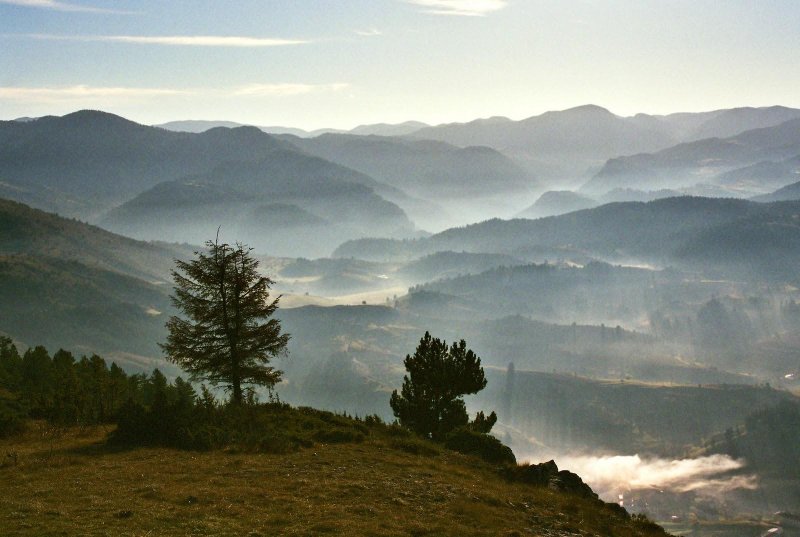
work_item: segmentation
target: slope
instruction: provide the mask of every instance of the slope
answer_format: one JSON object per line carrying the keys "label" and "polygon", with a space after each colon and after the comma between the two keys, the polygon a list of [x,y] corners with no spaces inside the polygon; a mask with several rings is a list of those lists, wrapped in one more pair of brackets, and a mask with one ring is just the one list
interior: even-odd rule
{"label": "slope", "polygon": [[0,473],[8,483],[0,502],[0,531],[24,535],[51,533],[113,534],[206,535],[457,535],[461,536],[538,534],[559,537],[571,535],[632,537],[667,536],[661,528],[643,518],[627,516],[618,508],[543,487],[507,481],[492,467],[476,459],[445,450],[427,442],[369,429],[362,422],[336,417],[367,433],[363,441],[317,441],[307,448],[286,454],[225,451],[197,452],[149,448],[122,450],[104,447],[105,433],[99,429],[86,432],[70,431],[53,441],[44,441],[35,432],[18,439],[0,441],[2,450],[15,453],[17,465],[0,466]]}
{"label": "slope", "polygon": [[[238,163],[259,162],[264,165],[264,175],[272,172],[304,180],[306,174],[313,173],[316,180],[326,178],[340,185],[346,182],[360,183],[368,188],[382,187],[369,177],[303,153],[289,143],[269,135],[254,127],[225,128],[219,127],[200,133],[173,132],[158,128],[141,125],[111,114],[84,110],[61,117],[46,117],[28,122],[0,122],[0,186],[4,195],[34,203],[43,208],[83,219],[94,219],[106,211],[161,183],[209,173]],[[380,208],[372,207],[373,214],[387,208],[376,198]],[[401,217],[407,227],[409,222]]]}
{"label": "slope", "polygon": [[439,208],[426,207],[383,195],[401,205],[425,229],[440,230],[450,226],[472,222],[499,214],[512,215],[531,193],[539,189],[539,184],[532,174],[504,155],[487,147],[472,147],[460,148],[441,142],[382,136],[359,136],[339,134],[327,134],[309,139],[284,138],[312,154],[359,171],[407,193],[415,199],[429,200],[429,205],[437,204]]}
{"label": "slope", "polygon": [[728,138],[712,138],[677,145],[655,153],[646,153],[610,159],[597,174],[580,189],[587,194],[602,194],[616,188],[635,188],[649,190],[686,187],[705,182],[723,182],[715,176],[729,171],[763,161],[777,161],[796,156],[800,151],[800,119],[794,119],[772,127],[750,130]]}
{"label": "slope", "polygon": [[189,247],[144,243],[122,237],[83,223],[42,212],[14,202],[0,200],[0,331],[27,345],[44,344],[52,348],[67,347],[86,353],[96,352],[108,354],[125,353],[152,357],[161,355],[156,343],[163,339],[165,314],[171,310],[168,295],[169,270],[174,266],[174,258],[190,256]]}
{"label": "slope", "polygon": [[675,250],[694,234],[720,224],[731,222],[756,214],[779,216],[796,214],[800,208],[797,203],[763,204],[742,200],[690,197],[661,198],[651,202],[620,202],[558,216],[531,220],[503,220],[495,219],[468,226],[450,229],[430,237],[411,241],[358,241],[341,245],[336,252],[337,256],[369,255],[372,246],[384,256],[393,253],[420,256],[439,251],[465,251],[477,253],[501,253],[535,259],[541,250],[560,249],[566,257],[575,252],[615,259],[643,258],[653,260],[670,261]]}
{"label": "slope", "polygon": [[200,242],[214,235],[216,229],[222,225],[223,236],[232,237],[273,255],[320,256],[330,253],[330,246],[348,238],[371,235],[406,236],[412,233],[413,225],[399,207],[377,195],[367,184],[376,182],[370,178],[324,160],[294,151],[279,151],[268,159],[246,162],[229,162],[218,166],[209,172],[159,184],[109,212],[100,222],[109,229],[143,239],[186,240]]}

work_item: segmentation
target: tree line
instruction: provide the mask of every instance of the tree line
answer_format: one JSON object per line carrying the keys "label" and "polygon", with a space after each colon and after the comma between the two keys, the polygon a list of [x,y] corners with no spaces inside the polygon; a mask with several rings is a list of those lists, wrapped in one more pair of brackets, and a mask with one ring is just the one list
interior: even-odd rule
{"label": "tree line", "polygon": [[108,364],[106,360],[95,354],[78,358],[70,352],[62,349],[52,355],[42,346],[33,347],[21,354],[10,338],[0,335],[0,422],[0,435],[3,422],[8,431],[18,427],[15,423],[24,418],[41,419],[65,426],[106,424],[116,422],[126,404],[136,404],[149,408],[160,402],[194,401],[199,396],[191,383],[180,377],[171,382],[156,368],[148,375],[144,373],[129,374],[115,363]]}

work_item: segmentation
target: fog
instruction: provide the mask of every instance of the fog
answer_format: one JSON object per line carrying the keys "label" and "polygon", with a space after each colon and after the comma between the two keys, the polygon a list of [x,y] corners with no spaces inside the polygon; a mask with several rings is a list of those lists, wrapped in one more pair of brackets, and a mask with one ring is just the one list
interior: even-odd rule
{"label": "fog", "polygon": [[660,491],[679,493],[692,492],[705,495],[717,495],[740,489],[753,490],[758,487],[755,475],[736,473],[745,467],[745,461],[734,459],[726,455],[714,455],[695,458],[676,459],[645,457],[638,455],[569,455],[553,455],[559,467],[577,473],[606,501],[616,501],[619,495],[637,491],[656,489]]}

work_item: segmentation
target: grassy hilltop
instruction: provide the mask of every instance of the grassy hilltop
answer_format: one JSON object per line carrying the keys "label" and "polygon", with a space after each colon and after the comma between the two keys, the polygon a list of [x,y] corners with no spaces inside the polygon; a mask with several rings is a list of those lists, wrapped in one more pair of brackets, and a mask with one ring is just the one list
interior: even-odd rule
{"label": "grassy hilltop", "polygon": [[105,441],[113,428],[58,429],[40,422],[33,423],[23,435],[0,441],[3,461],[0,465],[0,535],[448,535],[635,536],[666,535],[660,527],[636,517],[628,518],[599,502],[542,487],[507,481],[496,467],[415,437],[399,429],[314,411],[285,410],[289,427],[299,431],[299,445],[280,453],[246,449],[193,451],[152,448],[120,449]]}

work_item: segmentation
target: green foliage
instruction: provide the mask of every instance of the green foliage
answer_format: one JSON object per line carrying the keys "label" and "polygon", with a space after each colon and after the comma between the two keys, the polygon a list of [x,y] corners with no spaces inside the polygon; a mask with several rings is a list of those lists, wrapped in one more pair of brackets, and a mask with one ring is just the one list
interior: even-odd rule
{"label": "green foliage", "polygon": [[494,411],[488,416],[484,415],[483,411],[479,411],[477,414],[475,419],[469,425],[469,429],[478,433],[487,434],[490,432],[497,420],[497,416]]}
{"label": "green foliage", "polygon": [[503,444],[496,437],[475,430],[470,428],[460,428],[448,434],[444,442],[444,446],[449,449],[465,454],[475,456],[493,464],[505,464],[512,465],[516,464],[516,459],[511,449]]}
{"label": "green foliage", "polygon": [[273,282],[258,273],[258,261],[249,255],[250,250],[239,244],[234,247],[224,243],[206,241],[206,252],[196,252],[196,258],[188,262],[177,261],[178,270],[172,272],[176,287],[172,304],[186,315],[188,319],[172,316],[167,323],[169,334],[166,342],[162,347],[172,361],[188,372],[192,380],[206,380],[213,384],[221,384],[232,392],[231,399],[239,405],[244,401],[244,385],[261,385],[271,387],[280,380],[281,372],[268,365],[271,359],[286,352],[289,334],[281,334],[280,322],[272,317],[277,309],[279,299],[269,301],[269,289]]}
{"label": "green foliage", "polygon": [[478,356],[471,350],[467,349],[465,340],[454,342],[449,348],[446,342],[432,336],[426,331],[413,356],[408,354],[404,362],[408,374],[404,378],[401,392],[393,391],[390,404],[400,424],[427,438],[442,439],[451,431],[468,425],[468,417],[462,395],[476,393],[485,387],[487,382]]}
{"label": "green foliage", "polygon": [[294,409],[282,403],[250,404],[217,404],[205,389],[201,396],[191,400],[179,398],[180,384],[177,380],[174,385],[169,386],[164,394],[157,397],[154,405],[148,408],[141,404],[130,402],[121,410],[118,426],[111,438],[112,443],[129,446],[136,445],[161,446],[196,450],[225,449],[270,453],[287,453],[316,444],[362,443],[371,432],[370,428],[354,419],[305,407]]}
{"label": "green foliage", "polygon": [[[141,374],[129,375],[113,362],[109,367],[104,359],[95,355],[78,360],[68,351],[58,350],[51,358],[45,348],[40,346],[27,350],[21,358],[8,338],[0,338],[0,413],[7,424],[30,418],[45,419],[58,425],[88,425],[114,422],[120,417],[126,419],[139,408],[163,409],[169,407],[175,410],[170,414],[185,413],[194,406],[197,396],[192,385],[180,378],[170,385],[165,376],[156,369],[150,377]],[[202,404],[207,404],[211,393],[203,392]],[[170,423],[156,420],[157,427],[168,427]],[[7,425],[3,429],[14,432],[17,426]]]}
{"label": "green foliage", "polygon": [[20,357],[16,348],[10,338],[4,336],[0,336],[0,388],[4,388],[9,389],[20,384],[21,380],[22,365]]}
{"label": "green foliage", "polygon": [[25,428],[25,422],[27,418],[27,411],[19,401],[6,397],[0,390],[0,438],[8,437],[23,432]]}

